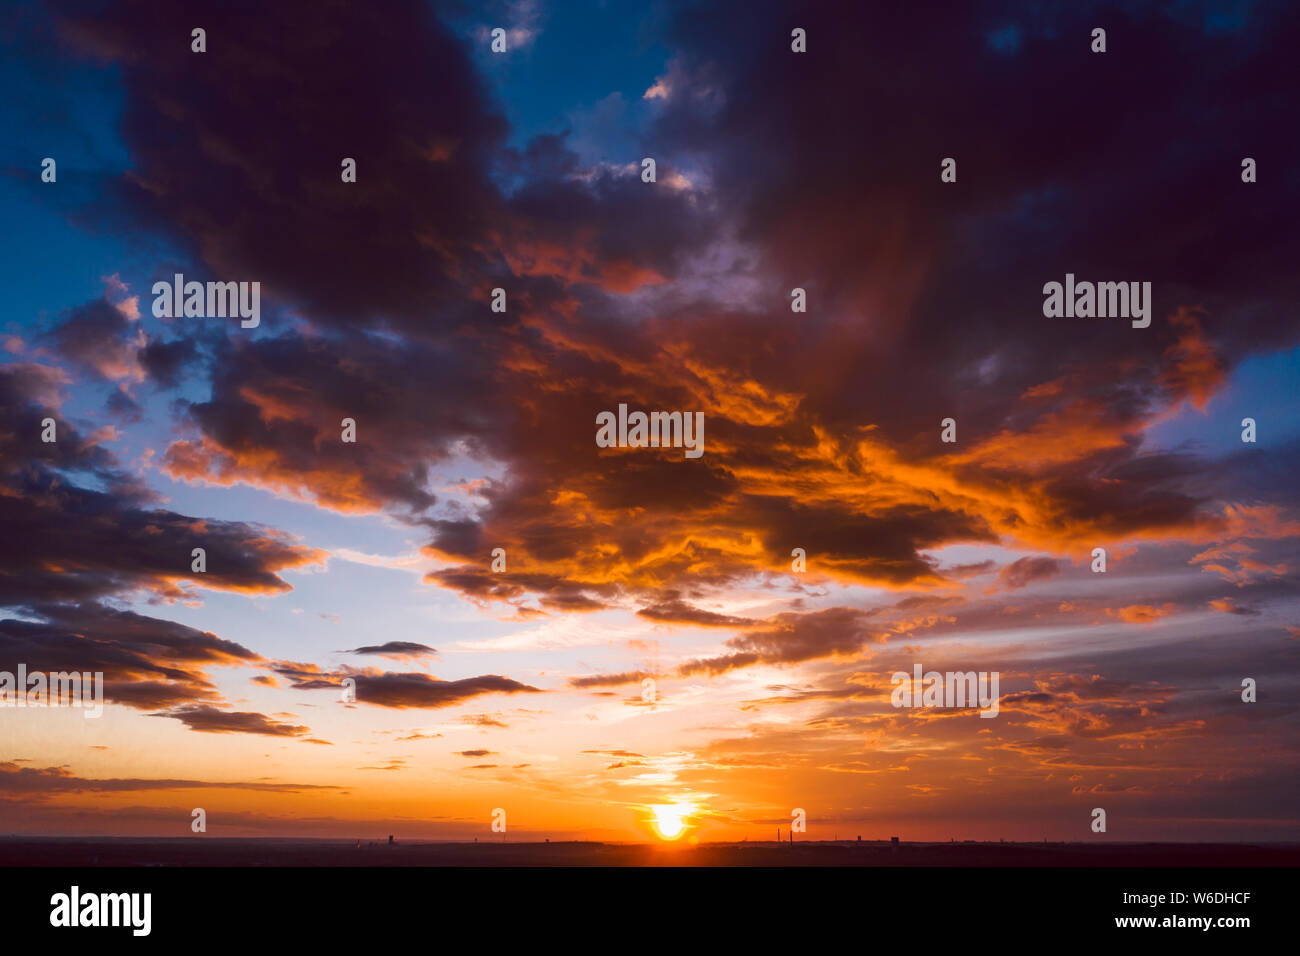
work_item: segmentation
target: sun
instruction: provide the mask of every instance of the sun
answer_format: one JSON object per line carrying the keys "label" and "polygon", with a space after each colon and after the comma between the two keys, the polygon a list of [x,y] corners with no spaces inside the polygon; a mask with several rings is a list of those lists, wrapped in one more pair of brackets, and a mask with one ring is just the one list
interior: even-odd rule
{"label": "sun", "polygon": [[663,839],[669,841],[675,840],[683,834],[688,827],[686,817],[696,809],[690,804],[668,804],[652,805],[653,821],[659,836]]}

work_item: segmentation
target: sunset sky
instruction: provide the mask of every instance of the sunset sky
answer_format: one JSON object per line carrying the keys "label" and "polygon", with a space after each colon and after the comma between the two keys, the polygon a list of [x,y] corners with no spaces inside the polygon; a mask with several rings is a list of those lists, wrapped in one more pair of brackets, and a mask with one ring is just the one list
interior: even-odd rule
{"label": "sunset sky", "polygon": [[[648,840],[681,815],[687,840],[769,840],[804,808],[808,839],[1296,840],[1300,767],[1300,134],[1296,122],[1300,6],[1288,2],[958,5],[766,2],[122,2],[11,3],[0,15],[0,669],[103,671],[106,710],[0,709],[0,833],[190,836],[191,810],[205,809],[209,836],[485,839],[500,807],[511,839]],[[893,708],[890,674],[923,670],[999,672],[1001,711]],[[1152,282],[1150,328],[1119,318],[1044,318],[1044,283],[1082,280]],[[705,413],[704,450],[597,447],[596,415],[627,408]],[[154,316],[154,282],[260,281],[262,321]],[[1258,702],[1241,701],[1242,678],[1258,681]],[[191,572],[192,548],[206,549],[207,573]],[[1095,807],[1107,809],[1107,833],[1089,830]]]}

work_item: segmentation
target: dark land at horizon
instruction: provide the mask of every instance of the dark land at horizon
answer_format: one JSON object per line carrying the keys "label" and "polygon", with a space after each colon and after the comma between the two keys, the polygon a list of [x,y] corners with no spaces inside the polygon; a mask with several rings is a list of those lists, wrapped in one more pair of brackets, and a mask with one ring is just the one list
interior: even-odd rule
{"label": "dark land at horizon", "polygon": [[692,866],[1119,867],[1284,867],[1300,865],[1300,843],[1124,843],[932,842],[840,841],[700,843],[505,842],[485,839],[477,843],[458,842],[248,838],[111,838],[0,836],[0,867],[323,867],[374,866],[527,867],[582,866],[607,867]]}

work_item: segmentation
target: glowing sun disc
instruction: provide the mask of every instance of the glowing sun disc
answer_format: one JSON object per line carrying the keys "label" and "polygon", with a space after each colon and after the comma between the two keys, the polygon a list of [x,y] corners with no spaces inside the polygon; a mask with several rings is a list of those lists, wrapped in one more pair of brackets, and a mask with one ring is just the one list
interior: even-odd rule
{"label": "glowing sun disc", "polygon": [[652,806],[654,825],[660,837],[666,840],[673,840],[679,837],[687,828],[685,818],[693,808],[687,805],[679,804],[662,804]]}

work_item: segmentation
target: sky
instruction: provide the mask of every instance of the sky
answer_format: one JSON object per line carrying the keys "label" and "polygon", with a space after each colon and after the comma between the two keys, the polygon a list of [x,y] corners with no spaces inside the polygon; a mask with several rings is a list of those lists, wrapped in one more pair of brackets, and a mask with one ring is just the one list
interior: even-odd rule
{"label": "sky", "polygon": [[[902,5],[766,2],[148,3],[10,4],[0,16],[0,530],[0,670],[102,672],[105,710],[0,707],[0,833],[189,836],[201,808],[209,836],[645,841],[769,840],[803,814],[803,839],[1295,841],[1300,728],[1300,344],[1294,53],[1300,10],[1288,3],[963,4],[945,13]],[[1044,314],[1045,284],[1078,281],[1150,283],[1150,321]],[[703,449],[603,446],[597,417],[620,408],[703,415]],[[261,320],[158,314],[154,283],[258,282]],[[895,706],[893,673],[997,673],[999,708]]]}

